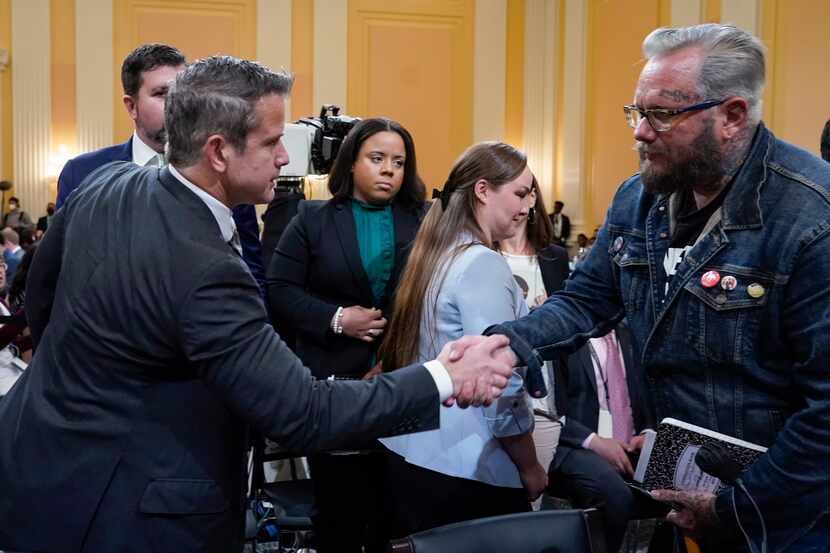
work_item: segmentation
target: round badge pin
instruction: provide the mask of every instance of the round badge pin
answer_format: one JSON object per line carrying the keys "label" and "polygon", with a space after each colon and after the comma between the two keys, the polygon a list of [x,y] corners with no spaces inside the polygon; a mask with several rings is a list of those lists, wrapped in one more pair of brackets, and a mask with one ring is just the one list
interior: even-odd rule
{"label": "round badge pin", "polygon": [[714,287],[720,282],[721,278],[719,273],[714,270],[710,270],[703,274],[700,280],[702,286],[708,288]]}
{"label": "round badge pin", "polygon": [[723,290],[729,291],[734,290],[737,286],[737,281],[736,277],[729,275],[722,277],[720,284]]}
{"label": "round badge pin", "polygon": [[624,239],[620,236],[619,236],[614,240],[613,247],[614,252],[619,252],[623,247],[624,243]]}
{"label": "round badge pin", "polygon": [[753,283],[747,286],[747,294],[751,297],[756,299],[761,297],[765,295],[766,291],[763,285],[757,283]]}

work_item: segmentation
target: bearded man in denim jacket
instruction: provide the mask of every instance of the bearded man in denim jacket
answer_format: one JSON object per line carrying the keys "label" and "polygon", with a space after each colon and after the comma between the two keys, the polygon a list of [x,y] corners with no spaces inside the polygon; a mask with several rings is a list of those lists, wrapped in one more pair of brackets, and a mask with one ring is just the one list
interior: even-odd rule
{"label": "bearded man in denim jacket", "polygon": [[[669,416],[770,447],[741,477],[764,516],[769,551],[824,551],[830,541],[830,267],[830,165],[807,152],[775,138],[760,120],[765,69],[764,50],[758,39],[731,26],[708,24],[685,28],[655,30],[644,40],[643,49],[647,62],[640,76],[633,104],[624,108],[638,144],[641,171],[619,186],[595,245],[562,291],[522,319],[487,329],[509,335],[515,354],[530,366],[575,348],[626,318],[660,418]],[[658,497],[675,505],[668,519],[701,538],[706,551],[734,551],[743,543],[738,522],[758,548],[764,530],[746,493],[728,486],[715,495],[701,492],[658,492]]]}

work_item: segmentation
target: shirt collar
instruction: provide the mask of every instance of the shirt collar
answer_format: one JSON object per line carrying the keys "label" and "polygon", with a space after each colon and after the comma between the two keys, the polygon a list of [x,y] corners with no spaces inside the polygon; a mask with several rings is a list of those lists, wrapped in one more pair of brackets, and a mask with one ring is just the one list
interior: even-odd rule
{"label": "shirt collar", "polygon": [[153,149],[140,139],[136,132],[134,130],[132,141],[132,161],[138,165],[143,167],[153,158],[155,158],[158,154]]}
{"label": "shirt collar", "polygon": [[198,196],[209,209],[213,215],[219,227],[224,241],[229,242],[233,237],[236,228],[231,209],[202,189],[192,183],[187,179],[172,165],[168,165],[169,170],[174,177],[191,191]]}

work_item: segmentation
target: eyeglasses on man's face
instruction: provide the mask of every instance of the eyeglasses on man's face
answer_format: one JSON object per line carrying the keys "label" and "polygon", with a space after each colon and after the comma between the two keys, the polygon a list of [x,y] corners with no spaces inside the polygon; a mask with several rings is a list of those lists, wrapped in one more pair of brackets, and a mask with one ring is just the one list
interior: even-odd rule
{"label": "eyeglasses on man's face", "polygon": [[720,100],[709,100],[696,104],[682,108],[669,109],[665,108],[644,109],[634,105],[625,105],[623,108],[627,123],[632,128],[636,129],[644,118],[647,119],[649,124],[655,132],[666,132],[672,129],[676,121],[678,121],[677,116],[684,113],[709,109],[724,103],[726,99]]}

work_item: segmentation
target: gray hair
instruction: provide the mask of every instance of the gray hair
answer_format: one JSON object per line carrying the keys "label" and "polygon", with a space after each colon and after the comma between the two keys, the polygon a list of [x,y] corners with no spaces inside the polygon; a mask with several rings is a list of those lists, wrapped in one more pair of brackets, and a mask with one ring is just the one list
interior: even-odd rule
{"label": "gray hair", "polygon": [[710,23],[686,27],[674,28],[659,28],[650,33],[643,42],[642,48],[644,56],[649,59],[659,55],[671,53],[686,48],[698,47],[703,49],[705,57],[701,71],[698,94],[705,100],[719,100],[729,96],[740,96],[747,101],[749,110],[748,117],[750,124],[754,126],[761,120],[762,97],[765,78],[765,48],[759,39],[735,26]]}
{"label": "gray hair", "polygon": [[221,134],[237,151],[244,151],[248,133],[261,123],[255,113],[255,105],[259,99],[269,94],[288,95],[293,84],[293,76],[284,72],[276,73],[257,63],[228,56],[216,56],[196,61],[179,74],[169,89],[165,106],[165,124],[168,134],[168,156],[170,162],[185,168],[197,163],[206,139],[213,134]]}

